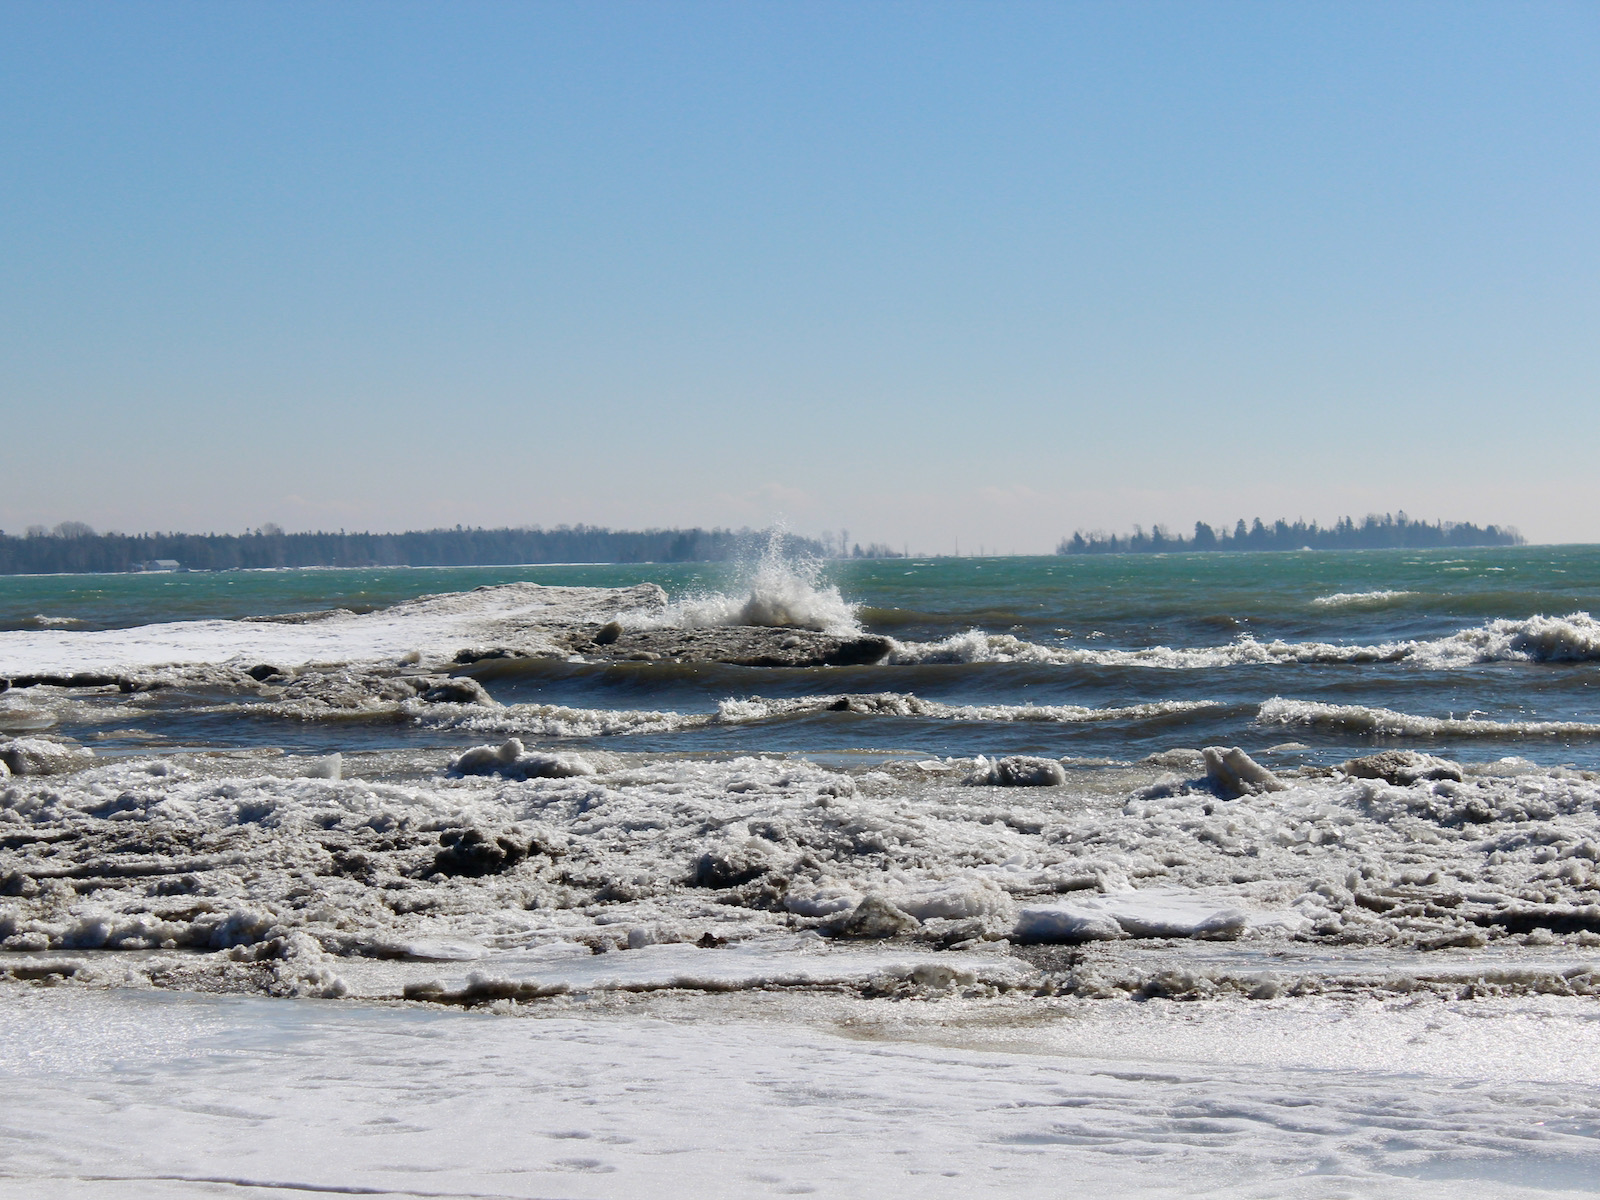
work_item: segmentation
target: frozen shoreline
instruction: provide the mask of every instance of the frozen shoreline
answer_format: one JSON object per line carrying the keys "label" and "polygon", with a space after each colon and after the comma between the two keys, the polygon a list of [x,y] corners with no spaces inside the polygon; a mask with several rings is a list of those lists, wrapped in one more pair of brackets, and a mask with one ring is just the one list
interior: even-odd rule
{"label": "frozen shoreline", "polygon": [[[881,666],[819,665],[891,642],[862,635],[839,592],[781,572],[744,594],[667,600],[661,590],[495,586],[373,610],[0,637],[0,676],[23,647],[33,668],[116,668],[114,679],[27,680],[0,704],[0,1075],[12,1096],[0,1196],[280,1195],[285,1188],[450,1196],[1047,1195],[1446,1197],[1596,1191],[1600,1154],[1600,772],[1509,757],[1470,763],[1382,747],[1382,737],[1471,739],[1473,746],[1587,744],[1600,726],[1577,700],[1547,722],[1521,710],[1428,717],[1402,708],[1456,669],[1580,685],[1599,652],[1590,620],[1498,620],[1421,639],[1270,641],[1123,649],[978,631],[896,642]],[[1219,671],[1282,673],[1319,700],[1220,690]],[[1380,678],[1365,706],[1306,682],[1306,665]],[[1241,753],[1291,731],[1360,748],[1319,758],[1294,742]],[[1065,753],[1088,728],[1104,729],[1095,753]],[[1170,684],[1179,665],[1203,677],[1181,697]]]}
{"label": "frozen shoreline", "polygon": [[1583,1000],[1244,1003],[1074,1002],[1043,1016],[996,1004],[870,1004],[834,997],[794,1004],[781,997],[671,998],[576,1016],[517,1017],[362,1004],[70,989],[54,992],[0,985],[0,1079],[25,1105],[8,1105],[0,1196],[157,1197],[331,1191],[414,1196],[564,1197],[923,1196],[1016,1196],[1405,1197],[1504,1196],[1592,1194],[1600,1171],[1599,1025]]}

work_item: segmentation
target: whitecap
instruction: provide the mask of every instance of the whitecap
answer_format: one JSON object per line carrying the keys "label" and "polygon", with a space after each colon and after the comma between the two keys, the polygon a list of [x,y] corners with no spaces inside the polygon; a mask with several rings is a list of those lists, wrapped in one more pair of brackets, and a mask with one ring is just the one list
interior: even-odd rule
{"label": "whitecap", "polygon": [[674,601],[657,613],[637,612],[620,620],[625,627],[638,629],[661,628],[707,628],[749,626],[803,629],[843,636],[857,636],[863,632],[858,619],[858,606],[845,600],[836,585],[824,581],[825,565],[820,560],[784,554],[779,538],[774,535],[760,559],[750,566],[733,591],[695,594]]}
{"label": "whitecap", "polygon": [[1477,738],[1509,738],[1531,736],[1592,738],[1600,736],[1600,724],[1565,721],[1501,721],[1471,715],[1464,717],[1432,717],[1361,705],[1338,705],[1274,697],[1260,706],[1256,724],[1319,728],[1372,736],[1389,736]]}
{"label": "whitecap", "polygon": [[1340,592],[1314,598],[1310,603],[1324,607],[1363,608],[1375,608],[1387,606],[1420,594],[1413,591],[1385,589],[1361,592]]}

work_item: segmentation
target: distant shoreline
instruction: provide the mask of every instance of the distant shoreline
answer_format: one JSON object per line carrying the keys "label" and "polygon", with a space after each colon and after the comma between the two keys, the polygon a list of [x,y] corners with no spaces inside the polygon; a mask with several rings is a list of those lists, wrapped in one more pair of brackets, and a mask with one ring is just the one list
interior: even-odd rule
{"label": "distant shoreline", "polygon": [[1347,516],[1327,528],[1313,522],[1277,520],[1270,526],[1258,518],[1248,525],[1241,517],[1231,531],[1196,521],[1192,537],[1171,534],[1159,523],[1148,534],[1138,525],[1132,535],[1078,532],[1057,544],[1058,555],[1131,553],[1218,552],[1391,549],[1439,549],[1525,546],[1526,541],[1514,527],[1493,525],[1482,527],[1469,523],[1412,521],[1403,511],[1398,514],[1369,514],[1360,525]]}
{"label": "distant shoreline", "polygon": [[773,550],[787,556],[874,558],[902,557],[897,551],[876,543],[846,547],[842,535],[837,542],[807,538],[782,531],[714,528],[618,530],[583,525],[557,528],[456,528],[379,534],[347,531],[286,533],[271,524],[246,534],[99,533],[79,523],[64,523],[51,532],[38,527],[19,537],[0,532],[0,575],[113,574],[146,571],[156,572],[325,568],[335,569],[707,563],[748,559]]}

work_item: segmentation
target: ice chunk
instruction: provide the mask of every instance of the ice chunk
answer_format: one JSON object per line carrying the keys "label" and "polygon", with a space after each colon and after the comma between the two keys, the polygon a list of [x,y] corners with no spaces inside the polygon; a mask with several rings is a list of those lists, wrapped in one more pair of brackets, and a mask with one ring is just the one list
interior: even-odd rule
{"label": "ice chunk", "polygon": [[916,919],[883,897],[869,893],[849,915],[830,924],[828,928],[837,936],[855,938],[887,938],[914,931],[920,925]]}
{"label": "ice chunk", "polygon": [[966,781],[971,786],[1018,786],[1022,787],[1057,786],[1065,783],[1065,772],[1058,760],[1020,755],[991,760],[980,755]]}
{"label": "ice chunk", "polygon": [[342,757],[338,752],[311,760],[302,767],[300,773],[303,778],[337,781],[342,778]]}
{"label": "ice chunk", "polygon": [[968,919],[997,914],[1008,915],[1012,907],[1010,899],[998,885],[988,880],[965,878],[895,895],[896,906],[919,921],[938,919]]}
{"label": "ice chunk", "polygon": [[1013,935],[1017,941],[1025,943],[1076,943],[1090,941],[1114,940],[1127,936],[1114,918],[1105,914],[1089,912],[1076,907],[1060,905],[1022,909]]}
{"label": "ice chunk", "polygon": [[1239,748],[1207,747],[1203,751],[1208,785],[1223,799],[1235,799],[1242,796],[1286,790],[1287,786],[1268,770],[1254,761]]}
{"label": "ice chunk", "polygon": [[23,738],[0,743],[0,762],[7,766],[12,775],[46,775],[67,774],[90,765],[94,756],[91,749],[38,738]]}
{"label": "ice chunk", "polygon": [[1152,889],[1078,898],[1070,902],[1022,909],[1015,930],[1016,940],[1028,942],[1075,942],[1121,938],[1192,938],[1225,939],[1238,937],[1251,922],[1249,914],[1237,907],[1217,904],[1216,900],[1174,889]]}
{"label": "ice chunk", "polygon": [[597,771],[588,761],[575,754],[525,753],[522,740],[512,737],[498,747],[482,746],[468,750],[452,762],[449,769],[455,775],[484,775],[497,774],[511,779],[558,778],[593,775]]}
{"label": "ice chunk", "polygon": [[498,747],[484,746],[474,747],[466,751],[451,763],[450,770],[454,773],[462,775],[493,774],[514,763],[524,752],[524,746],[520,739],[514,737],[508,739]]}
{"label": "ice chunk", "polygon": [[420,700],[429,703],[452,703],[493,707],[497,706],[484,687],[477,680],[465,677],[446,677],[426,682],[427,686],[420,692]]}
{"label": "ice chunk", "polygon": [[1462,771],[1460,766],[1445,759],[1419,752],[1403,750],[1391,750],[1347,761],[1339,768],[1347,775],[1357,778],[1382,779],[1392,784],[1407,785],[1426,780],[1443,780],[1462,781]]}

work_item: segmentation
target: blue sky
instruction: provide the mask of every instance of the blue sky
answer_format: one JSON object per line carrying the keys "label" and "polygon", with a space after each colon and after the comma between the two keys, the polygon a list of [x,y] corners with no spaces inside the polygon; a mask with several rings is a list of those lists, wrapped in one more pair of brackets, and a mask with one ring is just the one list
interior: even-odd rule
{"label": "blue sky", "polygon": [[1045,551],[1072,529],[1405,510],[1415,516],[1515,523],[1536,540],[1600,541],[1600,8],[1583,4],[0,4],[0,529],[78,519],[104,529],[401,528],[446,524],[789,525],[912,547]]}

